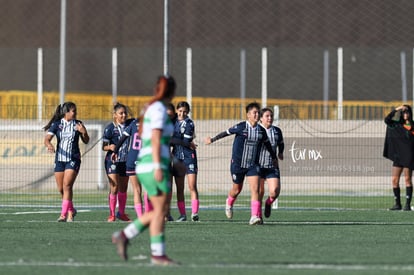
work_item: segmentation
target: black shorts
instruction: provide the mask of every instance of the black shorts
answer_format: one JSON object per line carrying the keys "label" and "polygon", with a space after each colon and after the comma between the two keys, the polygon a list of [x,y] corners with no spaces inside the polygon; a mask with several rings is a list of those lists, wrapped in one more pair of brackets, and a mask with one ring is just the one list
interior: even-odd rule
{"label": "black shorts", "polygon": [[105,164],[106,174],[117,174],[121,176],[126,177],[127,176],[126,171],[126,162],[116,162],[114,163],[110,160],[105,160]]}
{"label": "black shorts", "polygon": [[394,161],[393,163],[393,167],[406,168],[410,168],[399,163]]}

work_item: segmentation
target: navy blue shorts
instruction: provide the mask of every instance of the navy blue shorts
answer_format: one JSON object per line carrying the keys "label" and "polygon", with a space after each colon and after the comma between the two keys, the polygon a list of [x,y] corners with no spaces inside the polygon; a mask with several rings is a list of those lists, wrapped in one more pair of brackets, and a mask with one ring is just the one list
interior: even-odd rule
{"label": "navy blue shorts", "polygon": [[279,168],[260,168],[260,170],[259,174],[261,178],[266,179],[275,178],[280,179],[280,172]]}
{"label": "navy blue shorts", "polygon": [[186,168],[186,174],[197,174],[198,172],[198,170],[197,159],[193,158],[185,158],[184,160],[180,160],[178,161],[182,161]]}
{"label": "navy blue shorts", "polygon": [[105,164],[106,174],[117,174],[121,176],[126,177],[126,162],[116,162],[114,163],[110,160],[105,160]]}
{"label": "navy blue shorts", "polygon": [[66,162],[56,161],[55,163],[54,172],[63,172],[68,169],[74,170],[78,173],[80,169],[81,160],[73,160]]}
{"label": "navy blue shorts", "polygon": [[135,172],[137,160],[133,161],[134,162],[127,160],[126,165],[126,176],[135,176],[136,174],[136,170]]}
{"label": "navy blue shorts", "polygon": [[260,169],[258,165],[254,165],[248,168],[241,168],[239,165],[235,164],[232,161],[231,165],[230,170],[233,182],[233,183],[237,184],[241,184],[243,183],[246,176],[259,176],[259,173]]}

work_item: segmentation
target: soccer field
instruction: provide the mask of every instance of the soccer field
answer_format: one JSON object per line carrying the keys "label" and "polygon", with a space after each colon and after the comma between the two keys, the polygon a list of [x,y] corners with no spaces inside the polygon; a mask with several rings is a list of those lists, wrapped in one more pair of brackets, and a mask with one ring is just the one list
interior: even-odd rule
{"label": "soccer field", "polygon": [[175,267],[156,267],[149,264],[149,240],[148,231],[134,239],[129,247],[129,262],[124,262],[119,258],[111,241],[111,233],[122,228],[127,224],[122,222],[107,223],[105,219],[108,211],[102,209],[80,208],[74,223],[57,223],[58,209],[42,208],[14,208],[2,207],[0,215],[0,268],[2,274],[181,274],[390,274],[406,274],[414,271],[414,264],[410,261],[413,250],[412,231],[414,223],[413,212],[395,212],[383,210],[304,210],[282,209],[273,210],[272,215],[262,226],[248,226],[249,211],[236,208],[233,220],[226,220],[224,211],[200,209],[201,222],[170,222],[166,224],[167,254],[182,265]]}

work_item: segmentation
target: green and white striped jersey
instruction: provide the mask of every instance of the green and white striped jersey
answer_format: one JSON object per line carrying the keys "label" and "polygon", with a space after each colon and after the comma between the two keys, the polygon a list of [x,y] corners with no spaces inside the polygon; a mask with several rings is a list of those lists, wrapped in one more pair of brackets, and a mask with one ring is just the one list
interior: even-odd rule
{"label": "green and white striped jersey", "polygon": [[167,114],[165,105],[161,101],[156,101],[148,107],[144,115],[143,124],[143,128],[141,136],[142,146],[138,156],[138,162],[136,168],[136,173],[146,173],[150,172],[154,169],[154,165],[152,155],[153,149],[151,143],[151,137],[153,129],[162,129],[161,148],[161,165],[162,169],[169,169],[171,155],[170,154],[170,146],[169,142],[173,132],[173,126],[171,120]]}

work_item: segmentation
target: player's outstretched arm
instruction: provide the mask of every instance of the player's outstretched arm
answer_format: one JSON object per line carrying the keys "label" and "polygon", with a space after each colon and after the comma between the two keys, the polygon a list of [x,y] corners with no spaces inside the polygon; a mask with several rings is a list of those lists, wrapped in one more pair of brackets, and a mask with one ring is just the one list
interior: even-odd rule
{"label": "player's outstretched arm", "polygon": [[205,140],[205,144],[207,145],[212,143],[216,141],[225,137],[229,136],[231,134],[227,131],[225,131],[220,133],[214,137],[207,137]]}

